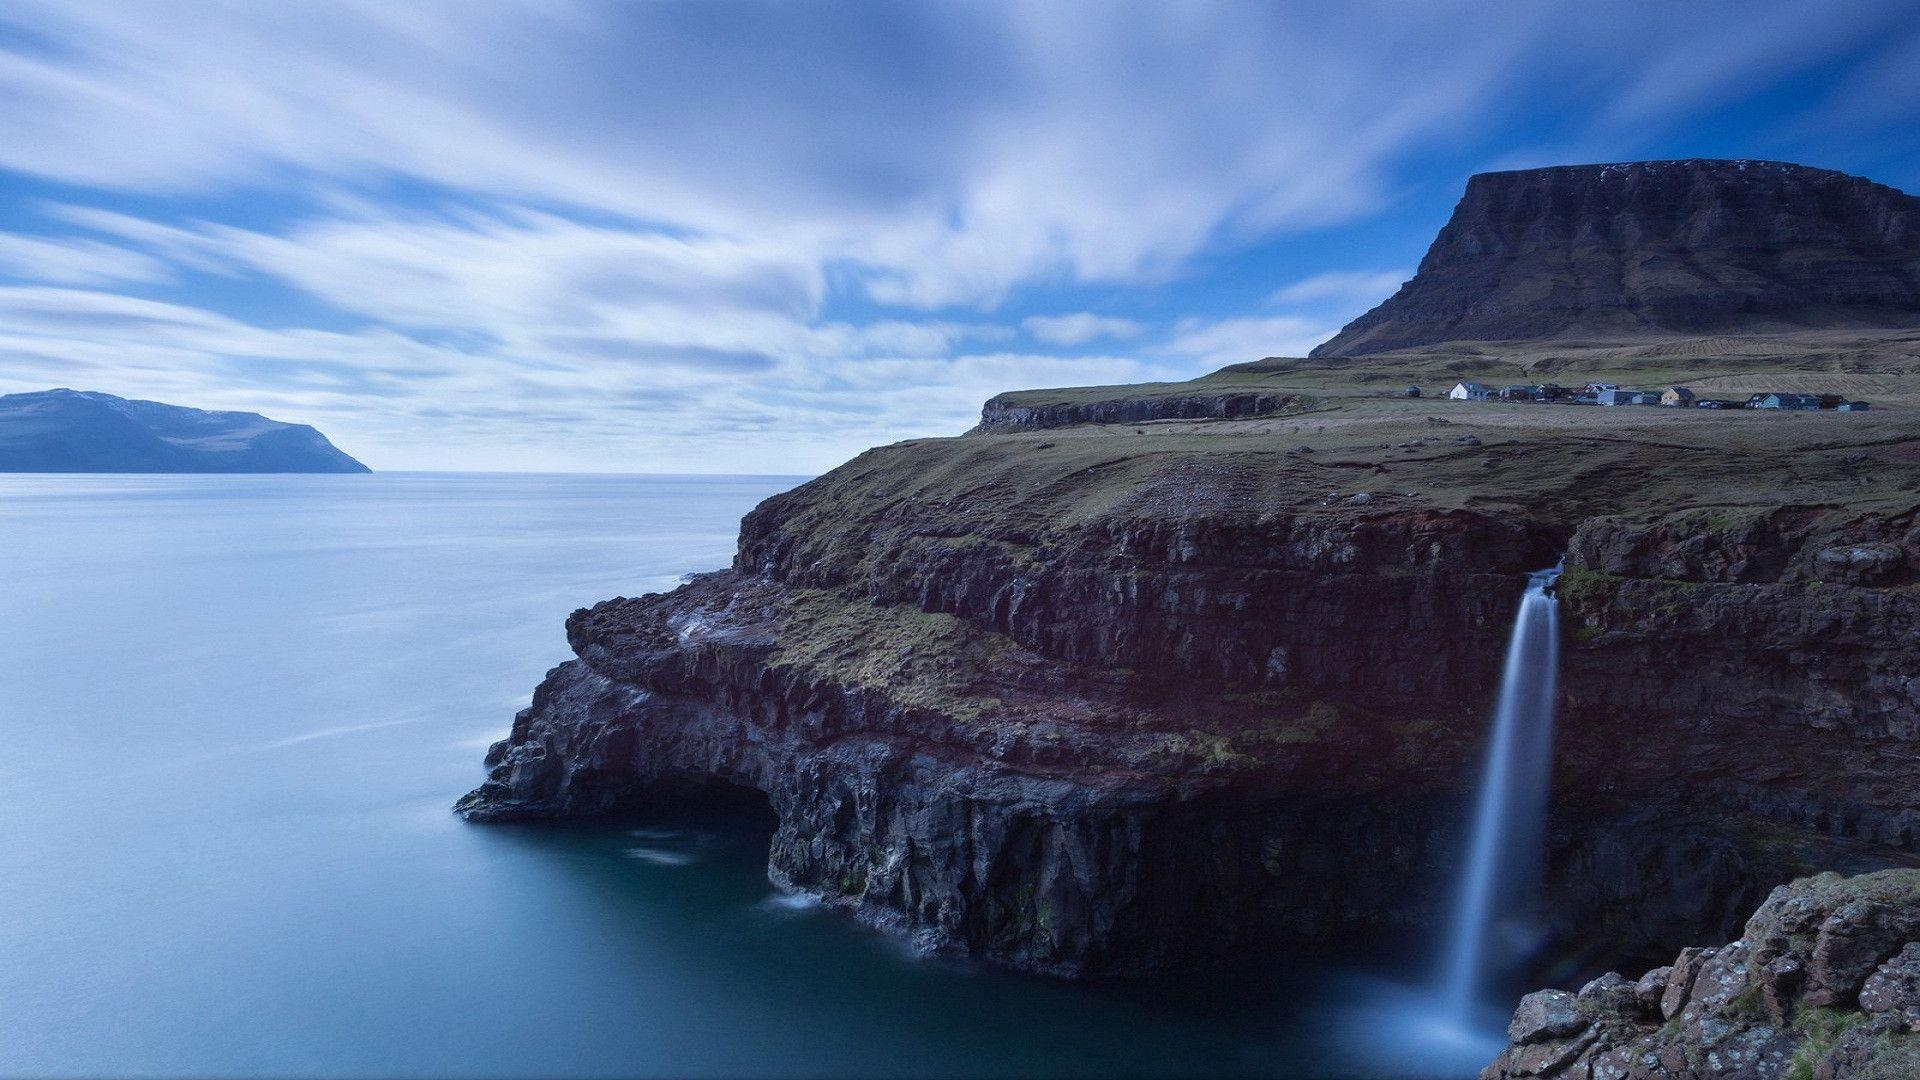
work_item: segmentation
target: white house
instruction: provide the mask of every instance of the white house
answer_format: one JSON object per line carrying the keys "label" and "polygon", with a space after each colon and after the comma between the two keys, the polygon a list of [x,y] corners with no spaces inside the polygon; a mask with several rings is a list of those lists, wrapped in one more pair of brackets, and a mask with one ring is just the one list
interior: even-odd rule
{"label": "white house", "polygon": [[1478,382],[1467,381],[1458,383],[1449,393],[1448,397],[1453,400],[1484,401],[1493,395],[1494,391],[1486,385]]}
{"label": "white house", "polygon": [[1638,405],[1657,405],[1661,403],[1659,394],[1653,391],[1639,390],[1606,389],[1596,393],[1597,403],[1603,406]]}

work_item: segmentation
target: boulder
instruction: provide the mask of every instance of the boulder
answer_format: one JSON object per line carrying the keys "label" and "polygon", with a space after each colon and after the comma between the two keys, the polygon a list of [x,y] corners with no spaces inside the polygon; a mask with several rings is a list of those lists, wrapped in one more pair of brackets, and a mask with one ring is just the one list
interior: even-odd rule
{"label": "boulder", "polygon": [[1585,1030],[1590,1022],[1580,1008],[1575,995],[1562,990],[1544,990],[1530,994],[1523,998],[1508,1026],[1508,1037],[1518,1046],[1571,1037]]}
{"label": "boulder", "polygon": [[1899,1019],[1909,1030],[1920,1031],[1920,942],[1910,942],[1893,958],[1882,964],[1866,981],[1859,995],[1860,1009],[1867,1014],[1887,1014]]}

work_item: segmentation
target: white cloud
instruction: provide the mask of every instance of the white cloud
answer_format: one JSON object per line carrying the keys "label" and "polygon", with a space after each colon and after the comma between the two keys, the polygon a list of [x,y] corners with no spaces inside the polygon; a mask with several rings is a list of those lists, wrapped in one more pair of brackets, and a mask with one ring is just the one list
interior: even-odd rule
{"label": "white cloud", "polygon": [[1144,329],[1143,324],[1131,319],[1087,313],[1075,313],[1065,315],[1049,316],[1035,315],[1022,319],[1022,328],[1036,340],[1049,344],[1063,346],[1079,346],[1099,338],[1128,339],[1138,336]]}
{"label": "white cloud", "polygon": [[1336,333],[1339,327],[1296,316],[1236,318],[1214,321],[1190,320],[1182,324],[1163,348],[1165,352],[1198,360],[1212,367],[1276,357],[1304,357],[1312,348]]}
{"label": "white cloud", "polygon": [[[14,0],[0,24],[0,96],[0,172],[52,181],[65,203],[1,241],[0,382],[21,390],[60,381],[311,419],[381,465],[569,468],[820,468],[872,441],[958,429],[991,392],[1021,386],[1158,377],[1270,355],[1301,355],[1399,282],[1385,270],[1334,270],[1291,283],[1233,281],[1289,313],[1181,322],[1157,344],[1144,327],[1178,319],[1184,291],[1255,244],[1328,244],[1315,230],[1375,211],[1408,189],[1410,163],[1439,146],[1450,191],[1460,156],[1517,152],[1490,133],[1529,107],[1553,117],[1552,139],[1616,156],[1675,119],[1860,50],[1902,15],[1898,0],[1837,0],[1828,5],[1707,0],[1649,22],[1634,4],[1599,0],[1576,9],[1533,0],[1126,6],[1043,3],[723,7],[517,0],[347,0],[323,5],[101,0]],[[1828,128],[1869,111],[1889,125],[1909,117],[1910,48],[1860,66],[1853,94],[1808,98]],[[1049,356],[1119,341],[1149,359]]]}
{"label": "white cloud", "polygon": [[164,281],[172,276],[172,270],[159,260],[136,251],[95,240],[66,237],[55,238],[0,233],[0,272],[22,279],[61,285],[96,285],[120,283],[146,283]]}
{"label": "white cloud", "polygon": [[1332,271],[1314,275],[1279,288],[1270,296],[1270,302],[1277,304],[1296,304],[1331,301],[1347,306],[1370,307],[1385,299],[1413,276],[1408,271]]}
{"label": "white cloud", "polygon": [[1483,92],[1519,43],[1494,27],[1449,51],[1447,65],[1423,64],[1432,17],[1355,10],[1354,20],[1378,19],[1359,50],[1343,20],[1275,20],[1259,9],[1205,5],[1154,11],[1020,4],[898,9],[893,15],[770,8],[720,29],[707,8],[496,2],[285,6],[23,0],[16,14],[58,51],[0,53],[0,166],[93,187],[183,193],[265,184],[289,171],[353,184],[397,175],[511,200],[554,200],[854,263],[876,299],[909,306],[995,305],[1023,281],[1163,281],[1226,226],[1246,232],[1339,220],[1378,205],[1386,157],[1428,137]]}

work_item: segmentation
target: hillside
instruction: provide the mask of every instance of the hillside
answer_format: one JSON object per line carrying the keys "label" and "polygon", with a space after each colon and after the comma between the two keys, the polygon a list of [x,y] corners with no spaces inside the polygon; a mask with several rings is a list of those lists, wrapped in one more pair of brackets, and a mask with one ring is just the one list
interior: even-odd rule
{"label": "hillside", "polygon": [[335,447],[311,426],[282,423],[253,413],[207,411],[92,392],[57,390],[0,396],[0,472],[364,473],[368,468]]}
{"label": "hillside", "polygon": [[1465,194],[1409,283],[1315,350],[1314,356],[1355,356],[1450,342],[1920,326],[1920,199],[1859,177],[1780,162],[1688,160],[1562,167],[1481,174],[1470,178]]}

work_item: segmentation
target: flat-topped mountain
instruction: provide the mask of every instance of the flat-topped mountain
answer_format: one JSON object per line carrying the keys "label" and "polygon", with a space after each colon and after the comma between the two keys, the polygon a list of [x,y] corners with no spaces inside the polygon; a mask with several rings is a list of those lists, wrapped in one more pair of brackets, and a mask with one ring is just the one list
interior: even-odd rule
{"label": "flat-topped mountain", "polygon": [[1920,198],[1860,177],[1787,163],[1737,160],[1680,160],[1545,168],[1475,175],[1411,281],[1313,352],[1314,357],[1364,355],[1440,343],[1848,328],[1902,328],[1920,325]]}
{"label": "flat-topped mountain", "polygon": [[254,413],[209,411],[148,401],[123,399],[106,393],[56,390],[0,396],[0,472],[365,473],[370,469],[332,445],[327,438],[311,426],[278,422]]}

